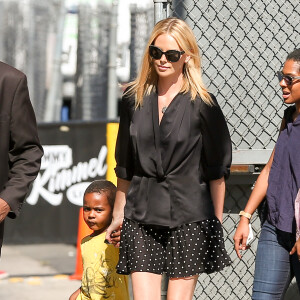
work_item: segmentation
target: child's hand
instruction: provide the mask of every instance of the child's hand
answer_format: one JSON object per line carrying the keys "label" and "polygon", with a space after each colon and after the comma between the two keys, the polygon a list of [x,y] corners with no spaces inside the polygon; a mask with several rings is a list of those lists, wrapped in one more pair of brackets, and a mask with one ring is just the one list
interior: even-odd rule
{"label": "child's hand", "polygon": [[300,237],[296,242],[294,246],[290,252],[290,255],[293,255],[296,251],[298,258],[299,262],[300,260]]}
{"label": "child's hand", "polygon": [[120,232],[122,225],[122,221],[120,222],[113,221],[107,229],[106,233],[105,242],[111,244],[112,244],[117,247],[119,247],[120,237]]}
{"label": "child's hand", "polygon": [[78,289],[70,296],[69,300],[76,300],[78,296],[80,293],[80,288]]}
{"label": "child's hand", "polygon": [[119,247],[120,243],[121,230],[122,226],[121,224],[118,229],[113,231],[112,232],[110,236],[111,238],[111,242],[114,246]]}

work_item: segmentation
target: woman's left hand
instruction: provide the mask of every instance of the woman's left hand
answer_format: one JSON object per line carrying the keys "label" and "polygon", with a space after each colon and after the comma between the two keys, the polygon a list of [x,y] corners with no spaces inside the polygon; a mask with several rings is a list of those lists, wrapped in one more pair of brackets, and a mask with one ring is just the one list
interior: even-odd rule
{"label": "woman's left hand", "polygon": [[225,180],[223,176],[222,178],[214,180],[212,180],[209,182],[210,186],[210,190],[213,203],[214,207],[215,216],[219,219],[220,223],[222,223],[223,216],[223,212],[225,195]]}
{"label": "woman's left hand", "polygon": [[290,250],[290,255],[293,255],[296,251],[297,253],[297,255],[300,262],[300,237],[296,242],[291,251]]}

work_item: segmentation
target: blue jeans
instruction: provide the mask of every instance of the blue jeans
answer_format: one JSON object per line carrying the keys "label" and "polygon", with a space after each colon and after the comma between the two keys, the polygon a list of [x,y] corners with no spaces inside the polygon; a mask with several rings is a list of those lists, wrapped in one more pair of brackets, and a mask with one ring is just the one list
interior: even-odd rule
{"label": "blue jeans", "polygon": [[258,245],[255,263],[255,270],[252,299],[255,300],[282,300],[289,285],[295,275],[299,289],[300,291],[300,263],[296,254],[290,256],[289,253],[295,242],[295,235],[277,230],[275,227],[266,221],[263,225]]}

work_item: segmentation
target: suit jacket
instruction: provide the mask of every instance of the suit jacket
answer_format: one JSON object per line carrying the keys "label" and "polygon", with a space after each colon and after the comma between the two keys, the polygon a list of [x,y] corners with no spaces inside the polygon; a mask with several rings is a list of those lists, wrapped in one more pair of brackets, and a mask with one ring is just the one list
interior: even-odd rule
{"label": "suit jacket", "polygon": [[[38,136],[35,115],[30,101],[26,77],[23,73],[4,63],[0,62],[0,137],[1,141],[0,146],[0,197],[8,203],[11,209],[9,217],[14,218],[19,215],[23,202],[31,184],[39,172],[41,159],[43,152]],[[0,223],[0,250],[2,246],[4,222]]]}

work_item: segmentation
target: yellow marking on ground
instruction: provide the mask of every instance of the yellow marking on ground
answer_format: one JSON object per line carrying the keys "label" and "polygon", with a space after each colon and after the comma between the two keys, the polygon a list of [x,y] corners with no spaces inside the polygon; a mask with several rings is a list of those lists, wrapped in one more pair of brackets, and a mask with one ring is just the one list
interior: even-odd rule
{"label": "yellow marking on ground", "polygon": [[68,275],[60,274],[56,275],[53,277],[56,279],[67,279],[70,277]]}
{"label": "yellow marking on ground", "polygon": [[40,277],[32,277],[28,279],[27,283],[31,285],[41,285],[41,282]]}
{"label": "yellow marking on ground", "polygon": [[25,281],[24,280],[24,279],[20,277],[11,277],[13,278],[9,278],[9,282],[16,283]]}

